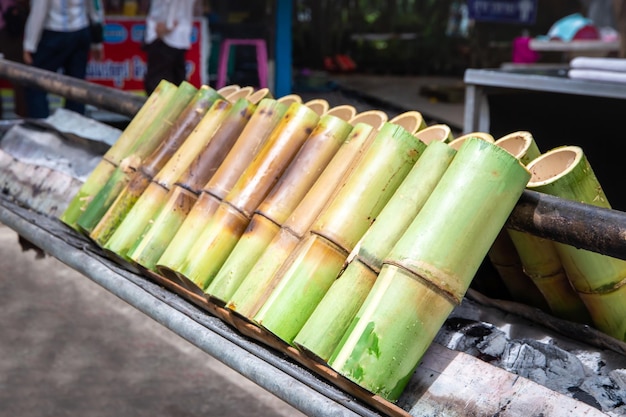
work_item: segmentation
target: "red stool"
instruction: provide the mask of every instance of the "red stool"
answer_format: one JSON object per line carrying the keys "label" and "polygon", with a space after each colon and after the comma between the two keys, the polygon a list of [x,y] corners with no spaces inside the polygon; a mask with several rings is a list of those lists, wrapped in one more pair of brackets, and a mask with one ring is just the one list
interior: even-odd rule
{"label": "red stool", "polygon": [[267,87],[268,70],[267,53],[267,47],[264,39],[237,39],[227,38],[222,41],[218,63],[218,70],[216,84],[217,89],[224,87],[227,81],[227,72],[230,50],[231,46],[244,45],[256,47],[256,52],[257,66],[259,81],[259,87],[263,88]]}

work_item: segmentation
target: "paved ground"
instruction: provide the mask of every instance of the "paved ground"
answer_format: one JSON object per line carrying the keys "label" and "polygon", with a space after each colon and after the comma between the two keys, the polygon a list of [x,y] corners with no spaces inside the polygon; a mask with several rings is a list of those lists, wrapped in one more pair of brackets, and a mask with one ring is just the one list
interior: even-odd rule
{"label": "paved ground", "polygon": [[241,376],[109,293],[88,279],[51,257],[38,259],[33,251],[21,252],[15,232],[4,225],[0,225],[0,363],[0,416],[38,417],[43,416],[197,416],[296,416],[301,414],[282,401]]}

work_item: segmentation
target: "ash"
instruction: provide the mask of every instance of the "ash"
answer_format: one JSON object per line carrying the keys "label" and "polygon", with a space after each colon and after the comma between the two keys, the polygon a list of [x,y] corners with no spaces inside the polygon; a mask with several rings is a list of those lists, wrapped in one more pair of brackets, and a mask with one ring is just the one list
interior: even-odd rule
{"label": "ash", "polygon": [[537,324],[495,308],[486,307],[466,299],[453,312],[437,335],[434,341],[453,350],[464,352],[503,369],[531,380],[552,390],[593,406],[611,416],[626,416],[626,357],[616,352],[587,345],[556,333]]}

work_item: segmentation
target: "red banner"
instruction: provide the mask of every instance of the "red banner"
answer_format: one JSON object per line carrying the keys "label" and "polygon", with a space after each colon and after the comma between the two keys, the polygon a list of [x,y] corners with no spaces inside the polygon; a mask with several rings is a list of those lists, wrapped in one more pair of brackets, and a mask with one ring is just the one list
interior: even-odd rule
{"label": "red banner", "polygon": [[[144,38],[145,20],[141,18],[107,16],[105,25],[104,60],[100,62],[90,60],[87,69],[87,80],[96,83],[107,86],[130,91],[143,91],[143,79],[146,69],[146,56],[141,47]],[[188,81],[198,87],[206,82],[207,71],[206,66],[207,61],[206,54],[207,32],[206,21],[202,19],[195,19],[193,25],[191,49],[186,54],[187,77]]]}

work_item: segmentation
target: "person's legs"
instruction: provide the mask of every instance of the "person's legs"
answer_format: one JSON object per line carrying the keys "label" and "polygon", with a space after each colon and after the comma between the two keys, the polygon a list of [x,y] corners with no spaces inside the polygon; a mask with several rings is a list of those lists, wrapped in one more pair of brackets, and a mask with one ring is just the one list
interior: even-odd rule
{"label": "person's legs", "polygon": [[[67,33],[66,46],[72,51],[66,57],[63,67],[64,74],[76,78],[85,79],[90,49],[90,39],[89,28],[74,32]],[[65,108],[81,114],[85,114],[85,104],[78,102],[66,99],[65,104]]]}
{"label": "person's legs", "polygon": [[147,55],[147,68],[144,80],[144,87],[147,94],[151,94],[159,83],[164,79],[176,85],[178,85],[186,79],[185,66],[185,50],[178,49],[170,47],[160,40],[158,40],[145,47]]}
{"label": "person's legs", "polygon": [[[61,67],[65,58],[64,48],[65,49],[63,33],[59,32],[44,30],[36,51],[33,55],[33,66],[42,69],[55,72]],[[25,93],[27,108],[27,116],[33,118],[45,118],[49,116],[49,106],[47,97],[47,93],[43,90],[31,87],[25,87]]]}

